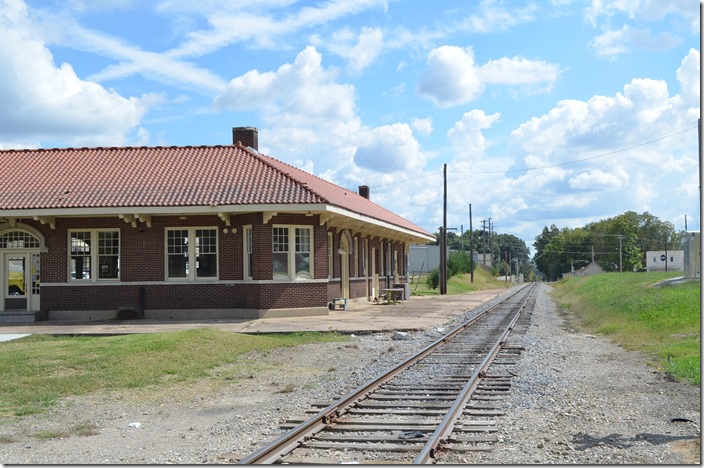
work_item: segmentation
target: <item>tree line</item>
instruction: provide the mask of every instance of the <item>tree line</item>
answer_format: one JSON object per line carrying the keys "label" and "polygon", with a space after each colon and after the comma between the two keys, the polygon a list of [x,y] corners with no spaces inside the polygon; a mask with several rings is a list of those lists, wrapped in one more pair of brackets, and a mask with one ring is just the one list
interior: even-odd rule
{"label": "tree line", "polygon": [[579,228],[559,228],[554,225],[544,227],[541,234],[537,236],[533,245],[536,251],[533,258],[537,269],[545,280],[552,281],[559,279],[563,273],[581,268],[594,260],[605,271],[640,271],[646,266],[646,251],[682,249],[682,237],[687,231],[676,231],[674,225],[647,212],[641,214],[629,211],[614,217],[591,223]]}

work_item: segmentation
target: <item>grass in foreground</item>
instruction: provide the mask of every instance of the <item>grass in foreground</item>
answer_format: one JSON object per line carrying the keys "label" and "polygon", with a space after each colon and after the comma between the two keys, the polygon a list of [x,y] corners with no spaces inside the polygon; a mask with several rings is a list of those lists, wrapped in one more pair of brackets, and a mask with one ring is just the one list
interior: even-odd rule
{"label": "grass in foreground", "polygon": [[[476,268],[474,275],[474,282],[471,282],[471,274],[465,274],[451,277],[448,281],[447,286],[447,292],[449,295],[489,289],[509,288],[512,284],[508,282],[500,280],[480,268]],[[414,277],[411,286],[411,291],[412,295],[439,295],[439,288],[431,289],[426,285],[426,274]]]}
{"label": "grass in foreground", "polygon": [[676,273],[609,273],[588,277],[570,278],[557,284],[552,295],[569,313],[577,327],[592,333],[608,336],[611,340],[627,349],[642,351],[656,360],[658,365],[677,379],[699,385],[700,380],[700,284],[696,281],[656,287],[652,285],[663,279],[680,276]]}
{"label": "grass in foreground", "polygon": [[95,391],[143,388],[148,386],[190,382],[209,377],[212,369],[222,365],[236,363],[242,355],[251,351],[265,352],[277,347],[292,346],[314,342],[344,341],[345,337],[336,334],[311,332],[280,335],[244,335],[207,328],[163,333],[126,335],[106,337],[55,337],[44,335],[34,335],[22,339],[0,343],[0,418],[36,413],[51,406],[62,397],[87,394]]}

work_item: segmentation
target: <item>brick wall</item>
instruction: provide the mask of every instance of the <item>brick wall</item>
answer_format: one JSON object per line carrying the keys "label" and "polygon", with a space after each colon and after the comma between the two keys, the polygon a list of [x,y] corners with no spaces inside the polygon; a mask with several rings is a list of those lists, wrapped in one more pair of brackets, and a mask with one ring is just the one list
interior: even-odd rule
{"label": "brick wall", "polygon": [[[140,222],[134,227],[116,217],[74,218],[57,218],[55,229],[30,220],[21,220],[45,235],[47,251],[41,254],[42,311],[57,310],[114,310],[120,308],[140,309],[140,290],[144,296],[145,309],[228,309],[232,308],[261,309],[320,307],[341,294],[339,250],[341,231],[320,226],[319,217],[300,214],[282,214],[273,217],[268,224],[262,224],[261,212],[231,216],[231,225],[227,226],[218,216],[188,216],[182,220],[179,216],[153,217],[151,228]],[[215,227],[218,233],[218,281],[165,283],[165,231],[166,227]],[[120,233],[120,284],[73,284],[68,281],[68,229],[117,229]],[[326,280],[328,276],[328,232],[333,232],[333,245],[334,279],[329,282],[272,282],[272,228],[275,224],[312,226],[313,278]],[[351,232],[357,243],[352,242],[349,269],[351,298],[366,298],[366,281],[365,277],[355,278],[355,263],[361,264],[361,247],[366,239],[361,233]],[[253,227],[253,283],[225,283],[243,280],[243,236],[245,224]],[[373,275],[371,258],[372,248],[376,248],[376,271],[383,281],[382,238],[372,237],[365,252],[368,278]],[[405,244],[393,243],[393,249],[399,252],[398,272],[401,276],[405,271]],[[49,283],[62,283],[62,286],[50,286]]]}

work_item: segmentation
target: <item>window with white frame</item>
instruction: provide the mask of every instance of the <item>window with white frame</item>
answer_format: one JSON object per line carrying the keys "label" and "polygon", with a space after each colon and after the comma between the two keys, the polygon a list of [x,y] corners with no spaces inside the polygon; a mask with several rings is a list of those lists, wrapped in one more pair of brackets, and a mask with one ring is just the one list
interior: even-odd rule
{"label": "window with white frame", "polygon": [[274,226],[272,233],[272,247],[273,279],[281,280],[290,279],[309,279],[313,277],[312,266],[312,228],[300,226]]}
{"label": "window with white frame", "polygon": [[202,228],[166,228],[166,279],[177,279],[192,280],[217,278],[217,228]]}
{"label": "window with white frame", "polygon": [[244,246],[243,244],[244,275],[244,279],[252,280],[252,273],[253,247],[252,226],[248,225],[243,227],[244,234],[243,237]]}
{"label": "window with white frame", "polygon": [[119,230],[69,230],[69,277],[71,281],[119,280],[119,259],[120,255]]}

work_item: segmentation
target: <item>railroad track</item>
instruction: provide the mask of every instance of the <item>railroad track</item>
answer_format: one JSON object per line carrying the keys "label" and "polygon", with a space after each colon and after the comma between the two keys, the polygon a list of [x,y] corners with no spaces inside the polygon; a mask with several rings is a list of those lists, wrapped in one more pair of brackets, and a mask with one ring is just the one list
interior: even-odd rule
{"label": "railroad track", "polygon": [[498,441],[496,418],[502,415],[501,402],[509,393],[512,374],[510,370],[517,362],[523,348],[511,344],[511,333],[522,335],[527,328],[534,303],[536,286],[532,284],[519,289],[512,295],[469,320],[410,358],[334,402],[315,403],[309,412],[316,414],[307,418],[291,418],[280,427],[288,431],[274,441],[241,460],[239,464],[263,464],[282,463],[295,464],[338,463],[342,451],[346,459],[360,461],[410,464],[436,463],[449,451],[489,450]]}

